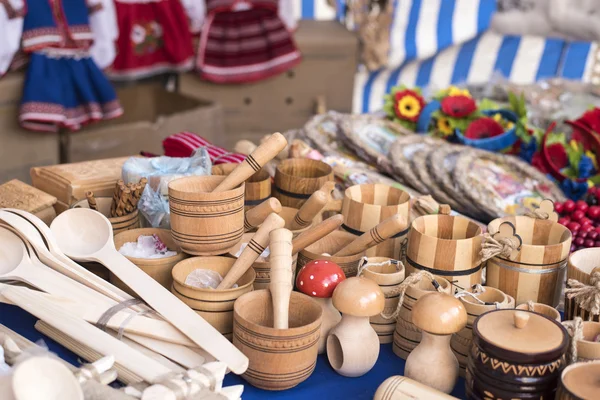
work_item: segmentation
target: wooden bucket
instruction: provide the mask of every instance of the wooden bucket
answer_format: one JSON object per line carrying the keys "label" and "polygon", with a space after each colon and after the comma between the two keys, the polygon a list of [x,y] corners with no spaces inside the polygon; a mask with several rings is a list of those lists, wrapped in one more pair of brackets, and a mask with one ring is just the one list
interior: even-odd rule
{"label": "wooden bucket", "polygon": [[571,244],[571,232],[561,224],[547,220],[536,219],[524,216],[498,218],[488,225],[488,232],[497,232],[502,222],[509,222],[515,227],[516,233],[521,237],[522,246],[515,261],[497,257],[488,260],[486,276],[488,286],[496,287],[505,293],[515,298],[517,305],[530,300],[534,302],[546,304],[555,307],[559,304],[563,283],[565,279],[567,260]]}
{"label": "wooden bucket", "polygon": [[273,329],[273,310],[270,290],[258,290],[244,295],[235,302],[234,309],[234,327],[233,344],[249,358],[249,365],[242,377],[253,386],[267,390],[283,390],[291,388],[306,380],[314,371],[317,360],[318,344],[322,319],[322,309],[320,304],[303,294],[295,291],[291,293],[289,312],[289,329]]}
{"label": "wooden bucket", "polygon": [[[118,251],[126,242],[136,242],[139,236],[145,235],[148,236],[156,234],[169,250],[177,251],[176,255],[170,257],[151,259],[128,257],[127,258],[144,272],[170,291],[173,281],[171,271],[176,264],[187,257],[176,244],[173,239],[169,230],[154,228],[142,228],[140,229],[128,230],[115,235],[114,240],[115,246]],[[135,292],[132,290],[115,275],[110,272],[110,282],[131,295],[136,296]]]}
{"label": "wooden bucket", "polygon": [[[425,278],[420,281],[408,287],[406,290],[403,303],[398,316],[393,336],[393,350],[396,355],[406,360],[410,352],[420,343],[422,334],[420,329],[415,326],[412,322],[412,307],[419,298],[428,293],[436,291],[431,281]],[[450,294],[452,286],[445,278],[435,278],[444,293]]]}
{"label": "wooden bucket", "polygon": [[355,239],[355,236],[347,232],[339,231],[334,231],[299,252],[297,270],[301,269],[305,265],[311,261],[316,260],[325,260],[335,263],[343,269],[346,278],[356,276],[358,269],[358,265],[364,253],[353,255],[340,257],[323,255],[323,253],[334,254],[340,250]]}
{"label": "wooden bucket", "polygon": [[[252,265],[252,267],[256,273],[256,277],[253,285],[255,290],[268,289],[270,284],[270,262],[259,257]],[[242,236],[242,240],[232,249],[230,250],[229,255],[237,259],[237,255],[240,251],[241,246],[245,243],[249,243],[250,239],[253,237],[254,233],[247,233]],[[294,279],[296,272],[297,254],[293,256],[292,271],[293,271],[292,284],[294,284]]]}
{"label": "wooden bucket", "polygon": [[[289,229],[299,209],[288,207],[282,207],[282,211],[278,215],[285,220],[285,224],[284,228]],[[295,230],[291,230],[294,238],[303,232],[309,229],[313,224],[312,223],[307,226],[303,228]]]}
{"label": "wooden bucket", "polygon": [[274,180],[275,188],[272,195],[280,201],[282,206],[287,207],[291,207],[299,209],[313,193],[321,188],[326,182],[334,180],[333,171],[330,165],[320,161],[302,158],[294,158],[281,161],[277,166]]}
{"label": "wooden bucket", "polygon": [[595,400],[600,398],[600,379],[597,378],[600,376],[600,361],[584,362],[574,364],[569,366],[562,371],[561,377],[556,394],[555,400]]}
{"label": "wooden bucket", "polygon": [[233,313],[234,303],[240,296],[253,290],[253,284],[255,277],[254,269],[249,269],[237,282],[238,287],[221,290],[196,288],[185,283],[187,276],[196,269],[204,269],[217,271],[223,278],[234,264],[235,258],[213,256],[211,257],[193,257],[180,262],[172,269],[173,284],[171,289],[172,293],[201,316],[227,338],[231,341],[233,330]]}
{"label": "wooden bucket", "polygon": [[[245,199],[244,204],[246,210],[250,209],[268,199],[271,195],[271,178],[267,170],[261,169],[245,181]],[[214,165],[212,168],[212,175],[223,176],[228,175],[240,164],[232,163]]]}
{"label": "wooden bucket", "polygon": [[[385,297],[385,307],[383,313],[388,314],[392,314],[397,308],[399,298],[399,294],[395,292],[405,278],[405,271],[404,266],[401,262],[389,263],[392,259],[385,257],[368,257],[368,264],[386,264],[384,265],[368,265],[362,270],[361,275],[373,281],[379,285],[383,292]],[[386,319],[378,315],[370,318],[371,325],[377,334],[379,338],[380,343],[393,343],[393,334],[395,329],[396,321],[392,319]]]}
{"label": "wooden bucket", "polygon": [[[110,211],[112,202],[112,198],[106,197],[97,197],[96,199],[98,210],[103,215],[108,218],[112,226],[113,231],[113,235],[129,230],[139,228],[140,224],[139,213],[137,209],[131,213],[120,217],[110,217]],[[87,199],[76,202],[70,208],[89,208]]]}
{"label": "wooden bucket", "polygon": [[[591,274],[595,268],[600,268],[600,248],[590,248],[577,251],[571,254],[568,260],[567,275],[567,280],[574,279],[585,285],[591,285]],[[600,315],[590,315],[589,311],[582,309],[574,299],[569,299],[565,296],[564,310],[565,316],[565,320],[572,320],[578,316],[585,320],[590,320],[600,322]],[[567,288],[569,287],[567,282]]]}
{"label": "wooden bucket", "polygon": [[209,255],[224,254],[239,242],[244,232],[244,183],[234,189],[215,193],[211,191],[226,178],[223,176],[191,176],[178,179],[169,183],[169,203],[171,215],[171,227],[173,238],[184,252],[195,255]]}
{"label": "wooden bucket", "polygon": [[[342,226],[345,230],[358,236],[370,230],[384,220],[396,214],[404,215],[408,224],[410,213],[410,195],[402,190],[383,184],[364,184],[352,186],[346,189],[342,205],[342,213],[344,217],[344,222]],[[366,251],[366,257],[378,256],[387,257],[404,261],[403,257],[406,250],[405,241],[408,233],[409,225],[406,229],[393,237]]]}
{"label": "wooden bucket", "polygon": [[[459,298],[465,308],[468,317],[466,326],[460,331],[452,335],[450,346],[458,360],[460,368],[459,373],[464,378],[470,349],[472,345],[472,327],[475,320],[483,313],[497,309],[514,307],[514,303],[505,294],[499,290],[491,287],[484,287],[486,291],[474,294],[477,298],[486,304],[481,304],[471,296],[467,295]],[[465,292],[470,293],[474,293],[474,289],[469,287]]]}
{"label": "wooden bucket", "polygon": [[532,311],[539,314],[543,315],[551,319],[553,319],[560,323],[561,322],[561,318],[560,314],[558,310],[550,306],[544,304],[538,303],[533,303],[533,309],[530,309],[527,303],[523,303],[516,307],[516,309],[523,310]]}
{"label": "wooden bucket", "polygon": [[446,215],[426,215],[415,219],[411,226],[408,236],[408,244],[406,260],[406,267],[407,275],[420,270],[424,270],[446,279],[452,283],[454,292],[472,287],[477,284],[481,284],[482,268],[480,254],[482,241],[481,228],[472,221],[463,217]]}

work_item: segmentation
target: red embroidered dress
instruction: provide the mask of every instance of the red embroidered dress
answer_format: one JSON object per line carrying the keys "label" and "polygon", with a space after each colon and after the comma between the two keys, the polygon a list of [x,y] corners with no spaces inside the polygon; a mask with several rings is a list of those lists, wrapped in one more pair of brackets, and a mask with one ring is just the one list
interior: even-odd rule
{"label": "red embroidered dress", "polygon": [[201,77],[207,80],[219,83],[241,83],[261,80],[283,72],[297,65],[301,60],[301,55],[297,49],[290,32],[280,17],[278,10],[279,0],[206,0],[207,16],[202,30],[196,65]]}

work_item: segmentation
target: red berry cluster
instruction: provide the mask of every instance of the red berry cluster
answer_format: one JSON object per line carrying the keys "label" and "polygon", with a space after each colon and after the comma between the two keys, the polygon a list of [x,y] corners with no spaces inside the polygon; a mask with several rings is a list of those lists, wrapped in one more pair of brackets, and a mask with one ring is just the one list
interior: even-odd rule
{"label": "red berry cluster", "polygon": [[[596,205],[598,203],[596,195],[600,195],[600,191],[596,191],[593,187],[586,198],[587,201],[581,200],[575,202],[569,199],[563,203],[555,203],[555,210],[560,216],[558,222],[566,227],[572,232],[573,240],[571,247],[571,251],[575,251],[583,248],[600,247],[600,206]],[[589,200],[593,197],[594,202]]]}

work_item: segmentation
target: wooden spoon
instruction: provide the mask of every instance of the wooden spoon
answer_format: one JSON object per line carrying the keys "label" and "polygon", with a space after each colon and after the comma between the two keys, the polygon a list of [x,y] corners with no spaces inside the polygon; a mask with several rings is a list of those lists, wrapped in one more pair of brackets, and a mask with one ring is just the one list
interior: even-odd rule
{"label": "wooden spoon", "polygon": [[81,386],[71,371],[59,361],[53,358],[45,356],[33,356],[18,364],[14,371],[12,383],[13,391],[16,400],[37,400],[41,399],[50,400],[83,400],[84,396]]}
{"label": "wooden spoon", "polygon": [[212,192],[220,192],[233,189],[249,178],[258,171],[268,162],[277,156],[287,145],[287,141],[281,133],[275,133],[259,146],[222,181]]}
{"label": "wooden spoon", "polygon": [[101,262],[105,266],[167,320],[180,330],[195,343],[217,359],[227,364],[230,369],[237,374],[241,374],[245,372],[248,366],[248,358],[198,314],[182,302],[169,291],[118,252],[114,247],[112,227],[108,219],[101,214],[88,209],[81,208],[67,210],[61,214],[52,222],[51,229],[57,241],[59,248],[68,256],[76,260]]}
{"label": "wooden spoon", "polygon": [[284,227],[285,223],[284,219],[272,212],[262,224],[256,233],[252,237],[247,245],[217,288],[218,289],[229,289],[237,282],[269,245],[269,235],[272,230]]}
{"label": "wooden spoon", "polygon": [[361,253],[368,249],[401,232],[407,227],[407,222],[405,217],[399,214],[396,214],[391,217],[381,222],[376,226],[353,241],[333,255],[339,257],[347,256]]}
{"label": "wooden spoon", "polygon": [[293,248],[292,249],[292,255],[296,254],[303,249],[334,231],[338,229],[344,223],[344,216],[341,214],[337,214],[303,232],[292,241]]}
{"label": "wooden spoon", "polygon": [[256,228],[263,223],[266,218],[272,213],[278,214],[282,211],[282,207],[280,201],[272,196],[257,206],[251,209],[246,212],[245,216],[244,227],[246,233]]}
{"label": "wooden spoon", "polygon": [[298,230],[306,227],[311,224],[313,220],[323,209],[327,205],[328,197],[325,192],[318,190],[313,193],[301,207],[296,214],[290,225],[289,229],[294,230]]}
{"label": "wooden spoon", "polygon": [[274,230],[270,232],[270,250],[271,280],[269,288],[272,297],[274,321],[274,328],[279,329],[288,329],[289,306],[292,289],[292,279],[293,275],[292,268],[292,232],[284,228]]}

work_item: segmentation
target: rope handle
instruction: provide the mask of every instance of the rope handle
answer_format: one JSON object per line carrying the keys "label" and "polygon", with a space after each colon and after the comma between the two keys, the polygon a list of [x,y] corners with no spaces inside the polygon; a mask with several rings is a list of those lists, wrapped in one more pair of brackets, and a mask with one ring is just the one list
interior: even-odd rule
{"label": "rope handle", "polygon": [[442,292],[441,286],[432,274],[426,271],[419,271],[412,274],[408,277],[398,286],[395,289],[388,293],[391,296],[399,295],[399,299],[397,307],[395,311],[391,314],[386,314],[382,312],[381,317],[387,320],[393,319],[395,320],[398,316],[402,306],[405,295],[405,293],[409,286],[411,286],[419,282],[424,278],[428,278],[431,282],[434,287],[438,292]]}
{"label": "rope handle", "polygon": [[484,262],[494,257],[499,256],[511,260],[515,260],[517,257],[522,245],[522,238],[516,232],[515,226],[509,222],[503,222],[499,227],[497,232],[491,233],[483,233],[483,239],[482,248],[480,252],[481,262]]}
{"label": "rope handle", "polygon": [[558,214],[554,210],[554,202],[549,199],[542,200],[537,208],[533,210],[527,210],[524,215],[531,218],[543,220],[549,220],[554,222],[558,222]]}
{"label": "rope handle", "polygon": [[595,268],[592,272],[590,278],[590,284],[588,285],[582,283],[575,279],[568,279],[565,294],[568,299],[574,299],[577,304],[583,309],[589,312],[589,320],[592,320],[593,316],[600,314],[600,268]]}
{"label": "rope handle", "polygon": [[365,269],[371,266],[378,266],[395,265],[396,269],[396,272],[400,272],[404,267],[402,262],[397,260],[393,259],[379,263],[369,262],[367,256],[363,256],[359,262],[359,264],[357,272],[357,276],[361,276]]}

